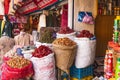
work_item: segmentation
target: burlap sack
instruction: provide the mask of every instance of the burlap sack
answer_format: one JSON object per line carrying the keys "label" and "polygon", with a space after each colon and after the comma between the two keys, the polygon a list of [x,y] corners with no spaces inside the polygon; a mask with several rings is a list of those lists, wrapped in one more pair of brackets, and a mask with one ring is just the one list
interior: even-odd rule
{"label": "burlap sack", "polygon": [[55,52],[56,66],[67,73],[68,75],[69,73],[69,69],[73,63],[76,53],[77,49],[77,46],[76,45],[70,46],[65,46],[57,45],[53,44],[53,51]]}

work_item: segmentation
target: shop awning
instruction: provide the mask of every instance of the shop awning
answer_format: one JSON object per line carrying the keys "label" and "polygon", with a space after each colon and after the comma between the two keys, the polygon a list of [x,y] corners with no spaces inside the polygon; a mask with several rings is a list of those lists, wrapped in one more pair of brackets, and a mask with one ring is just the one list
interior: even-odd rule
{"label": "shop awning", "polygon": [[22,6],[18,8],[17,12],[20,14],[29,14],[39,10],[41,10],[52,5],[62,1],[64,0],[26,0]]}

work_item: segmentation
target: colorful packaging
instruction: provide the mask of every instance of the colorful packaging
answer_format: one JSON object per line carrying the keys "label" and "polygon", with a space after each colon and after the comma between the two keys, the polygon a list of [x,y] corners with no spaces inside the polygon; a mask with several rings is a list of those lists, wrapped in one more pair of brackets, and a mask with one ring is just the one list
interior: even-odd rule
{"label": "colorful packaging", "polygon": [[113,77],[113,55],[111,51],[112,50],[108,50],[106,53],[106,56],[104,62],[104,77],[108,79],[112,77]]}
{"label": "colorful packaging", "polygon": [[118,30],[119,27],[120,29],[120,16],[116,16],[115,20],[114,21],[114,29],[117,30]]}
{"label": "colorful packaging", "polygon": [[108,64],[107,69],[108,67],[108,72],[111,72],[112,74],[113,70],[113,58],[112,54],[108,54]]}
{"label": "colorful packaging", "polygon": [[117,58],[117,63],[116,67],[115,78],[116,80],[120,80],[120,58]]}
{"label": "colorful packaging", "polygon": [[[108,62],[108,54],[105,55],[104,64],[104,72],[107,72],[107,68]],[[106,50],[106,53],[108,53],[108,50]]]}

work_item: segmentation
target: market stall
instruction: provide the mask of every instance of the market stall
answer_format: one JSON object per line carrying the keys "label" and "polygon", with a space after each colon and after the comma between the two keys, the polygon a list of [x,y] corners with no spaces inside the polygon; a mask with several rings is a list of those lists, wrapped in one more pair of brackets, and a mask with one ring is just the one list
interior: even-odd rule
{"label": "market stall", "polygon": [[[1,63],[0,62],[1,68],[1,80],[10,80],[12,79],[17,80],[21,79],[26,80],[61,80],[68,79],[73,80],[78,79],[76,80],[82,79],[82,80],[86,79],[90,80],[93,78],[94,74],[93,70],[93,66],[95,58],[96,40],[96,38],[94,34],[94,31],[88,30],[84,28],[77,30],[75,29],[77,28],[71,28],[68,26],[69,22],[68,17],[69,17],[68,12],[68,5],[69,3],[64,0],[4,0],[4,11],[5,17],[1,13],[1,21],[0,25],[1,25],[0,33],[0,52],[2,56],[0,57]],[[81,24],[92,26],[91,30],[92,29],[94,29],[95,19],[94,15],[92,11],[85,11],[85,10],[78,13],[78,22]],[[1,40],[3,37],[5,39]]]}

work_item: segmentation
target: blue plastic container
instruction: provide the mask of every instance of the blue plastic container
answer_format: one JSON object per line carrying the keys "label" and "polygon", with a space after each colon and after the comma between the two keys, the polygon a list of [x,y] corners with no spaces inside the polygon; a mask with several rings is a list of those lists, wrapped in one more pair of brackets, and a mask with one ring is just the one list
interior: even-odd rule
{"label": "blue plastic container", "polygon": [[74,64],[70,69],[70,76],[76,78],[80,79],[87,76],[93,76],[93,65],[91,65],[85,68],[76,68]]}

